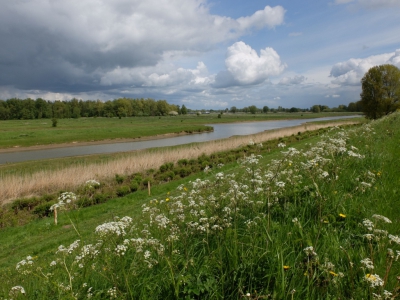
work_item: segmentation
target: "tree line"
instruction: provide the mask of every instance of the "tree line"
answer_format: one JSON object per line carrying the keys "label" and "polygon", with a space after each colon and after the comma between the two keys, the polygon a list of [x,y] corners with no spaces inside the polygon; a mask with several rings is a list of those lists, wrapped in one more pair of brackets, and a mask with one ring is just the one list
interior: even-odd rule
{"label": "tree line", "polygon": [[7,100],[0,100],[0,120],[23,119],[60,118],[100,117],[121,117],[144,116],[159,116],[166,115],[172,111],[182,114],[187,114],[187,109],[183,104],[182,106],[170,104],[165,100],[142,99],[121,98],[107,101],[95,100],[87,100],[85,101],[74,98],[68,101],[47,101],[41,98],[34,100],[29,98],[25,99],[12,98]]}
{"label": "tree line", "polygon": [[291,113],[298,112],[312,112],[316,113],[323,112],[361,112],[362,110],[361,101],[352,102],[347,105],[340,105],[337,107],[330,108],[329,106],[325,105],[314,105],[310,108],[299,108],[293,107],[289,108],[285,108],[279,105],[278,108],[270,108],[267,106],[262,107],[264,108],[259,108],[254,105],[242,108],[238,108],[234,106],[229,109],[227,107],[224,112],[232,112],[230,113],[242,112],[254,114],[259,113],[266,113],[270,112],[274,113],[281,112],[287,112]]}

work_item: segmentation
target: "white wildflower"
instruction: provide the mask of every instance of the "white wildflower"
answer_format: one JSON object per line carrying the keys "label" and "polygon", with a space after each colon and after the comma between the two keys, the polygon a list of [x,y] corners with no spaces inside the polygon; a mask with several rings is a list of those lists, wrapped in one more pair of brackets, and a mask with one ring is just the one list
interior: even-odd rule
{"label": "white wildflower", "polygon": [[398,244],[400,244],[400,237],[389,234],[388,236],[390,240]]}
{"label": "white wildflower", "polygon": [[18,294],[22,294],[25,295],[25,289],[21,286],[15,286],[13,287],[12,287],[9,293],[10,296],[13,297],[18,297]]}
{"label": "white wildflower", "polygon": [[385,222],[386,223],[392,223],[392,221],[386,217],[381,215],[376,214],[375,213],[372,217],[378,220],[381,220]]}
{"label": "white wildflower", "polygon": [[375,269],[374,268],[373,262],[368,258],[366,258],[360,261],[363,266],[364,267],[369,270]]}
{"label": "white wildflower", "polygon": [[375,274],[366,274],[364,278],[364,280],[368,282],[372,288],[385,285],[384,284],[384,281],[381,279],[379,275]]}
{"label": "white wildflower", "polygon": [[363,223],[363,224],[368,230],[372,231],[374,227],[374,226],[373,222],[368,219],[364,219],[362,223]]}

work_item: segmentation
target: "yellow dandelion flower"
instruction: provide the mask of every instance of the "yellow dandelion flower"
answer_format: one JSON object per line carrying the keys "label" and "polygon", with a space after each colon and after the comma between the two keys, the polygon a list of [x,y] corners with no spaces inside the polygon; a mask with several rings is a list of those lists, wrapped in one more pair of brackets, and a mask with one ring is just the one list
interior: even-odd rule
{"label": "yellow dandelion flower", "polygon": [[341,213],[338,215],[342,218],[346,218],[346,215]]}
{"label": "yellow dandelion flower", "polygon": [[166,202],[167,202],[171,199],[168,198],[166,198]]}
{"label": "yellow dandelion flower", "polygon": [[377,176],[381,176],[382,173],[379,171],[377,172]]}
{"label": "yellow dandelion flower", "polygon": [[338,274],[334,273],[336,272],[330,271],[329,272],[330,274],[334,276],[338,276]]}
{"label": "yellow dandelion flower", "polygon": [[184,190],[187,191],[187,189],[188,188],[184,187]]}
{"label": "yellow dandelion flower", "polygon": [[284,265],[283,268],[285,271],[291,268],[289,267],[291,266]]}

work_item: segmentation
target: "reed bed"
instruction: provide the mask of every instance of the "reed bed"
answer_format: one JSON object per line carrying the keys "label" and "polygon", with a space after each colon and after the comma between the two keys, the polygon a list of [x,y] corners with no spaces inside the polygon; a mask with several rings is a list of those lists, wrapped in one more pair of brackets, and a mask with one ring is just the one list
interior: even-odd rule
{"label": "reed bed", "polygon": [[[261,143],[265,141],[276,139],[301,132],[317,130],[321,128],[332,127],[332,123],[324,123],[316,124],[307,124],[281,129],[265,131],[257,134],[245,136],[235,136],[230,138],[201,143],[172,147],[142,150],[133,152],[127,157],[117,159],[100,163],[78,165],[56,170],[39,170],[30,174],[14,175],[5,175],[0,177],[0,204],[6,204],[17,198],[34,196],[66,190],[74,190],[87,180],[94,179],[103,181],[111,178],[118,174],[122,174],[126,175],[160,167],[163,164],[167,162],[174,162],[183,158],[189,159],[196,158],[202,154],[210,155],[210,154],[236,148],[248,144],[250,139],[255,143]],[[354,124],[354,121],[334,122],[335,126],[347,124]]]}

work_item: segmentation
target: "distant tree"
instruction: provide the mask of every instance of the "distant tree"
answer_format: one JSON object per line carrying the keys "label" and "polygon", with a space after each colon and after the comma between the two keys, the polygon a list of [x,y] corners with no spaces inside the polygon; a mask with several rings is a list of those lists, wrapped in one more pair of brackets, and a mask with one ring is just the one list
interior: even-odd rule
{"label": "distant tree", "polygon": [[0,120],[6,120],[10,119],[10,111],[7,106],[6,102],[2,100],[0,100]]}
{"label": "distant tree", "polygon": [[347,111],[351,112],[355,112],[357,111],[357,107],[356,103],[352,102],[350,102],[347,108]]}
{"label": "distant tree", "polygon": [[320,111],[323,112],[327,110],[329,110],[329,106],[325,105],[320,105]]}
{"label": "distant tree", "polygon": [[237,112],[237,110],[236,106],[232,106],[230,110],[230,112],[235,113]]}
{"label": "distant tree", "polygon": [[319,113],[321,111],[320,106],[321,105],[314,105],[311,107],[311,111],[314,113]]}
{"label": "distant tree", "polygon": [[362,110],[367,119],[377,119],[394,111],[400,107],[400,69],[393,65],[387,64],[373,67],[365,74],[361,81],[362,86],[361,99]]}
{"label": "distant tree", "polygon": [[37,98],[35,102],[36,112],[37,113],[36,118],[40,119],[43,118],[47,118],[51,117],[51,107],[49,103],[41,98]]}
{"label": "distant tree", "polygon": [[161,100],[157,101],[157,115],[167,115],[170,110],[169,107],[169,105],[166,100]]}
{"label": "distant tree", "polygon": [[250,106],[249,105],[249,110],[251,114],[256,114],[257,110],[258,110],[256,106],[254,105]]}
{"label": "distant tree", "polygon": [[268,113],[270,110],[268,106],[264,106],[263,108],[263,112],[266,113]]}
{"label": "distant tree", "polygon": [[187,114],[187,109],[185,105],[182,105],[181,112],[184,116],[185,115]]}
{"label": "distant tree", "polygon": [[53,113],[53,117],[56,118],[62,118],[66,117],[66,106],[64,102],[57,100],[52,104]]}

